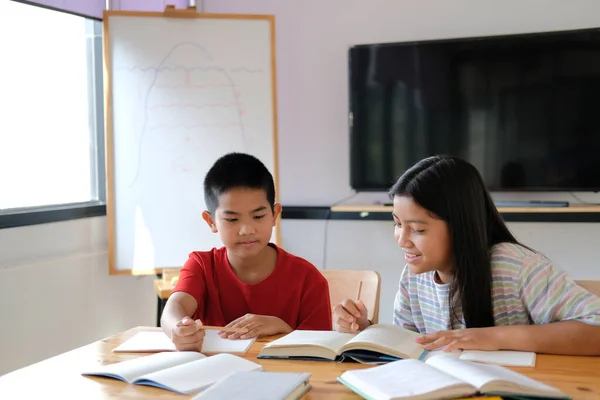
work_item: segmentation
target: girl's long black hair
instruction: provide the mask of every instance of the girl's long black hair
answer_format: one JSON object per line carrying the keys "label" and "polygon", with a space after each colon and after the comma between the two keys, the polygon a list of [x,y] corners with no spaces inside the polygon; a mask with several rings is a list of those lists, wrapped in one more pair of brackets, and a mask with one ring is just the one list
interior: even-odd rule
{"label": "girl's long black hair", "polygon": [[399,196],[407,196],[424,208],[447,223],[451,240],[452,261],[454,277],[450,285],[449,296],[450,315],[452,323],[456,319],[457,309],[462,306],[465,326],[469,328],[494,326],[492,297],[491,246],[503,242],[518,243],[501,218],[479,172],[473,165],[457,157],[443,156],[434,156],[422,160],[405,172],[392,187],[389,192],[390,197]]}

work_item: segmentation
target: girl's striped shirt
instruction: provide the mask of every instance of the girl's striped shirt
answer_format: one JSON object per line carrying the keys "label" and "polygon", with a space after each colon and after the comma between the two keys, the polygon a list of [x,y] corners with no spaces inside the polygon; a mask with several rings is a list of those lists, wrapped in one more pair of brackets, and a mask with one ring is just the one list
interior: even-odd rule
{"label": "girl's striped shirt", "polygon": [[[499,243],[492,248],[491,262],[492,274],[492,295],[493,313],[496,326],[512,325],[544,324],[558,321],[577,320],[588,324],[600,326],[600,298],[579,286],[547,258],[520,245],[509,243]],[[449,315],[448,288],[450,284],[439,284],[434,281],[435,271],[418,274],[412,274],[406,265],[402,273],[398,292],[396,296],[393,320],[394,324],[421,333],[430,333],[442,330],[465,328],[463,315],[460,306],[455,312],[457,317],[452,324]]]}

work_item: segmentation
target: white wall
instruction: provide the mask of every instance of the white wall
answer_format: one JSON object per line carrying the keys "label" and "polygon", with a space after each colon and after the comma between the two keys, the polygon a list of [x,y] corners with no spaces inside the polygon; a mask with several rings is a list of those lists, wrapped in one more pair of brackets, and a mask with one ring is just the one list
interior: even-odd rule
{"label": "white wall", "polygon": [[[204,12],[275,14],[277,35],[277,68],[280,168],[280,192],[283,205],[329,205],[351,194],[349,183],[348,98],[347,49],[353,44],[419,40],[600,27],[600,2],[596,0],[418,0],[312,0],[296,1],[274,0],[203,0],[196,3]],[[322,269],[323,265],[324,232],[327,225],[327,268],[376,269],[381,273],[383,281],[380,316],[382,320],[391,321],[392,302],[403,261],[400,252],[394,243],[391,222],[317,221],[284,221],[282,227],[283,245],[289,250],[307,258]],[[510,227],[519,239],[549,256],[576,278],[600,278],[600,251],[596,244],[600,239],[600,224],[550,223],[510,223]],[[528,195],[537,200],[553,199],[575,201],[569,194],[542,194]],[[359,195],[352,202],[384,200],[386,196],[380,195]],[[578,193],[585,201],[600,203],[600,195]],[[498,198],[523,200],[529,196],[521,194],[501,194]]]}
{"label": "white wall", "polygon": [[[349,158],[347,49],[353,44],[404,41],[560,30],[595,27],[600,27],[600,1],[594,0],[312,0],[295,1],[275,0],[204,0],[195,2],[206,12],[274,14],[276,18],[276,38],[281,200],[287,205],[330,204],[349,195]],[[317,162],[307,162],[309,156]]]}
{"label": "white wall", "polygon": [[152,284],[152,277],[108,276],[106,221],[105,217],[92,218],[33,226],[0,230],[0,375],[15,369],[61,353],[138,325],[155,325],[156,299]]}

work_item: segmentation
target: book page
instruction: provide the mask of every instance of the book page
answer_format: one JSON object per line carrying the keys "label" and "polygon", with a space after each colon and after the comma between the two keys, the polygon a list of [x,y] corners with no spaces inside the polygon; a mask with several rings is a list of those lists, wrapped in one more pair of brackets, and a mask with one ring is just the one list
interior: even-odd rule
{"label": "book page", "polygon": [[[353,349],[363,349],[381,351],[377,349],[385,350],[384,352],[398,357],[398,351],[411,358],[417,358],[425,351],[421,345],[414,341],[420,334],[397,326],[384,324],[377,324],[369,327],[358,334],[343,347],[342,351]],[[369,344],[368,349],[360,344]]]}
{"label": "book page", "polygon": [[151,352],[172,351],[176,350],[174,345],[168,336],[163,331],[144,331],[136,334],[112,350],[114,353],[125,352]]}
{"label": "book page", "polygon": [[179,393],[186,394],[197,392],[206,388],[235,371],[250,371],[261,370],[262,366],[258,364],[237,356],[230,354],[223,353],[181,365],[144,375],[135,380],[134,384],[146,385],[159,387]]}
{"label": "book page", "polygon": [[206,330],[205,333],[206,333],[202,349],[202,353],[246,353],[252,344],[256,341],[256,337],[249,339],[239,339],[233,340],[220,337],[217,330]]}
{"label": "book page", "polygon": [[341,347],[355,336],[355,334],[344,333],[333,331],[322,331],[300,330],[296,330],[285,336],[266,345],[265,348],[299,347],[305,345],[314,345],[330,349],[332,351],[338,354]]}
{"label": "book page", "polygon": [[471,361],[489,364],[493,364],[506,366],[523,367],[531,367],[535,366],[536,354],[533,352],[509,351],[488,351],[466,350],[462,352],[459,358],[462,360]]}
{"label": "book page", "polygon": [[451,352],[446,352],[442,349],[429,351],[428,353],[423,359],[424,362],[431,358],[441,355],[451,355],[462,360],[490,364],[514,367],[531,367],[535,366],[536,354],[532,352],[510,351],[497,351],[461,350],[455,350]]}
{"label": "book page", "polygon": [[452,355],[440,355],[431,358],[426,361],[427,364],[457,378],[467,382],[479,389],[486,383],[494,380],[498,377],[487,369],[479,367],[486,365],[472,363],[467,361],[463,361],[458,359]]}
{"label": "book page", "polygon": [[[122,352],[132,352],[130,353],[142,352],[147,353],[152,352],[175,351],[175,346],[167,335],[161,331],[147,331],[138,333],[115,348],[113,352],[117,353]],[[218,334],[218,330],[205,330],[205,337],[202,349],[202,353],[219,353],[223,352],[238,353],[245,353],[251,345],[255,342],[256,338],[241,340],[233,340],[221,338]]]}
{"label": "book page", "polygon": [[142,357],[98,367],[97,369],[90,370],[82,373],[82,375],[99,376],[109,377],[122,380],[130,383],[141,376],[151,373],[193,361],[205,358],[203,354],[196,352],[164,352]]}
{"label": "book page", "polygon": [[431,358],[433,357],[440,356],[452,356],[456,358],[460,358],[460,355],[461,357],[463,351],[459,349],[451,351],[452,352],[446,352],[442,349],[438,349],[434,350],[429,350],[427,354],[422,360],[422,361],[426,361]]}
{"label": "book page", "polygon": [[[528,377],[498,365],[492,365],[477,363],[461,360],[451,356],[438,356],[427,360],[427,364],[437,368],[442,371],[457,378],[469,383],[482,391],[505,389],[506,392],[521,394],[546,393],[550,395],[556,395],[561,393],[558,390]],[[503,385],[502,382],[509,383]]]}
{"label": "book page", "polygon": [[[407,398],[413,399],[426,398],[452,398],[473,395],[477,390],[461,380],[446,374],[441,371],[431,367],[421,361],[410,359],[406,359],[367,369],[347,371],[341,375],[340,381],[361,394],[364,397],[376,399]],[[431,395],[437,392],[437,396]]]}

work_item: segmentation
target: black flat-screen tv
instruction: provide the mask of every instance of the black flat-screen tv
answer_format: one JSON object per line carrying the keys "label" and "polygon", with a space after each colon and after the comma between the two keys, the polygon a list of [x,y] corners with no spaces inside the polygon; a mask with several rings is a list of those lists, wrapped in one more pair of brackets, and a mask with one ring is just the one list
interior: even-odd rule
{"label": "black flat-screen tv", "polygon": [[351,187],[358,191],[385,191],[404,171],[421,159],[431,155],[446,154],[462,157],[477,167],[491,191],[548,191],[565,190],[597,191],[600,187],[600,28],[574,31],[401,43],[359,45],[349,48],[350,173]]}

